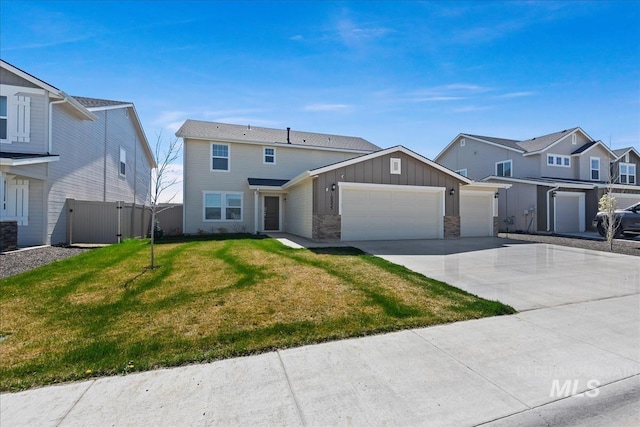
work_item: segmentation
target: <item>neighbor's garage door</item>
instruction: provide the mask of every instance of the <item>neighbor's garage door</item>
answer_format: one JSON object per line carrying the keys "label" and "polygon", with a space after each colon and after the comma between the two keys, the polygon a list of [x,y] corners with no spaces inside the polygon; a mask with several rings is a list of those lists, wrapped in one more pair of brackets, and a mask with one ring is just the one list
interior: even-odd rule
{"label": "neighbor's garage door", "polygon": [[348,183],[340,183],[341,225],[342,240],[378,240],[443,238],[443,219],[444,213],[443,200],[444,188]]}
{"label": "neighbor's garage door", "polygon": [[614,193],[611,195],[616,199],[617,209],[624,209],[636,203],[640,202],[640,194],[629,194]]}
{"label": "neighbor's garage door", "polygon": [[468,237],[493,236],[493,216],[494,192],[480,191],[460,191],[460,217],[461,237]]}
{"label": "neighbor's garage door", "polygon": [[554,197],[555,227],[555,232],[585,232],[585,194],[576,192],[564,192],[558,191]]}

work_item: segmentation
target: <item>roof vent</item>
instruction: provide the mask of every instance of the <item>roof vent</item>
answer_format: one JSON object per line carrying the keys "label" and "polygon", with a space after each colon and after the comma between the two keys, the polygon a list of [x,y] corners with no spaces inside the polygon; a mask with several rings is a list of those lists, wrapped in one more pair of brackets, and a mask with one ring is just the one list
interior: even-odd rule
{"label": "roof vent", "polygon": [[251,130],[251,126],[252,125],[248,124],[248,130]]}
{"label": "roof vent", "polygon": [[287,143],[290,144],[291,144],[290,137],[290,132],[291,128],[289,127],[287,127]]}

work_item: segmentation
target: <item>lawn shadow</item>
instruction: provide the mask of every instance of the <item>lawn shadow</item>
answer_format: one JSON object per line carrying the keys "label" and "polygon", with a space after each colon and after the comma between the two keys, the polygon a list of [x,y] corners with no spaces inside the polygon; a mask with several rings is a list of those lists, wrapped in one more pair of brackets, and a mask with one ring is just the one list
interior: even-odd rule
{"label": "lawn shadow", "polygon": [[165,237],[158,239],[153,243],[158,244],[169,244],[195,242],[214,241],[239,240],[261,240],[270,238],[266,235],[262,234],[257,235],[248,233],[221,233],[217,234],[191,235]]}
{"label": "lawn shadow", "polygon": [[308,250],[316,254],[321,255],[338,255],[347,256],[364,255],[367,253],[360,249],[353,247],[348,246],[344,247],[327,247],[309,248]]}

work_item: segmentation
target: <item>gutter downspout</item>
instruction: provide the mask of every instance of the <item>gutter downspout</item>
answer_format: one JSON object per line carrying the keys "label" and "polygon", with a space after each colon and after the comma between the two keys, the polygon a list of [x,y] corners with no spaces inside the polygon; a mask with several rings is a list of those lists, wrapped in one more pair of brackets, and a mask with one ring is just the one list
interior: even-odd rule
{"label": "gutter downspout", "polygon": [[53,111],[53,105],[55,104],[59,104],[67,102],[67,96],[65,95],[64,99],[56,101],[50,101],[49,104],[48,130],[48,154],[51,154],[53,150],[53,140],[52,133],[53,121],[52,117]]}
{"label": "gutter downspout", "polygon": [[557,186],[552,188],[546,192],[547,198],[546,196],[547,208],[547,232],[551,232],[550,217],[550,202],[549,197],[551,192],[558,190],[561,187]]}

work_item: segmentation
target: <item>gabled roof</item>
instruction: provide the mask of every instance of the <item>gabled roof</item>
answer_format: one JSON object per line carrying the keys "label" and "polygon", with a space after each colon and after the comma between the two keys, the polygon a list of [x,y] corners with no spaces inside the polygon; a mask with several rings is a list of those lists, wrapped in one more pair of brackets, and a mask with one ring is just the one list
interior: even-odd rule
{"label": "gabled roof", "polygon": [[188,119],[175,134],[179,137],[194,139],[214,140],[225,142],[239,142],[261,144],[275,144],[291,146],[355,151],[356,152],[372,152],[381,148],[362,138],[347,136],[306,132],[293,130],[268,128],[201,121]]}
{"label": "gabled roof", "polygon": [[134,105],[130,102],[117,101],[101,99],[76,96],[72,96],[82,105],[88,109],[103,109],[106,107],[117,107],[119,108]]}
{"label": "gabled roof", "polygon": [[605,150],[607,151],[609,155],[613,158],[615,158],[615,156],[614,152],[609,149],[602,141],[598,140],[599,141],[592,141],[586,144],[585,144],[570,154],[575,155],[579,155],[584,153],[598,146],[600,146]]}
{"label": "gabled roof", "polygon": [[628,147],[624,148],[612,150],[612,152],[615,156],[614,160],[618,160],[628,153],[630,152],[634,152],[639,158],[640,156],[640,152],[633,147]]}
{"label": "gabled roof", "polygon": [[401,152],[422,162],[466,184],[471,184],[473,181],[435,162],[430,160],[423,156],[403,146],[397,146],[374,152],[325,166],[306,171],[295,177],[282,186],[288,188],[309,177],[314,176],[334,170],[339,168],[348,166],[389,154],[397,152]]}
{"label": "gabled roof", "polygon": [[590,148],[590,145],[596,142],[578,126],[573,128],[540,136],[525,140],[516,140],[484,136],[465,133],[459,133],[436,157],[437,161],[460,137],[471,138],[487,144],[507,148],[521,153],[524,155],[536,154],[554,145],[575,132],[579,131],[587,137],[590,141],[587,146],[580,147],[585,151]]}
{"label": "gabled roof", "polygon": [[528,153],[528,154],[538,152],[550,147],[575,132],[579,130],[592,141],[592,139],[587,134],[578,127],[573,128],[541,136],[536,137],[526,140],[521,141],[517,144]]}
{"label": "gabled roof", "polygon": [[49,92],[53,98],[57,98],[66,101],[82,118],[90,120],[97,120],[96,116],[89,111],[75,99],[56,87],[47,83],[24,71],[19,68],[12,65],[3,60],[0,60],[0,67],[28,81],[38,87]]}

